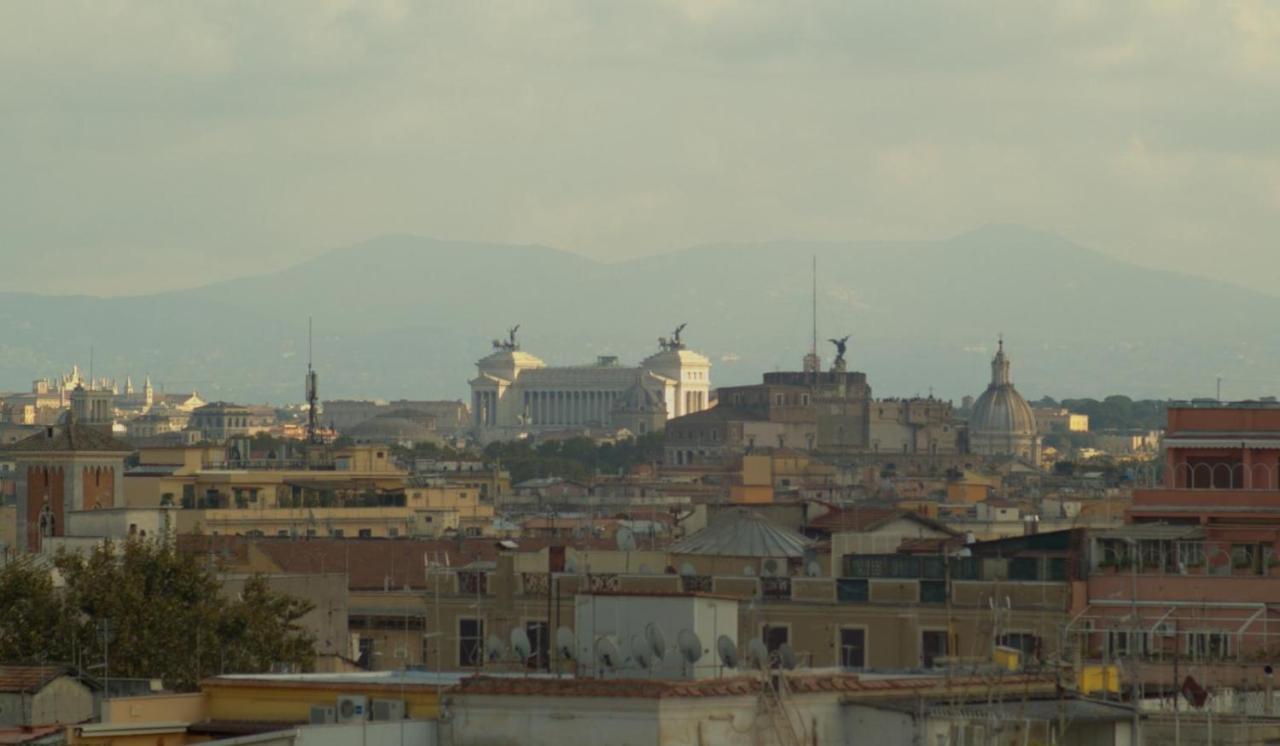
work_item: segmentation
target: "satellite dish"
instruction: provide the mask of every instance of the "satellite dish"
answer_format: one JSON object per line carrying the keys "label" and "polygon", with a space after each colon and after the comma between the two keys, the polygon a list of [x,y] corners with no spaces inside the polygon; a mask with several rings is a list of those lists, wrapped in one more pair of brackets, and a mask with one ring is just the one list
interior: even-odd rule
{"label": "satellite dish", "polygon": [[768,668],[769,656],[769,651],[763,642],[757,638],[752,638],[747,645],[747,661],[752,667],[763,669]]}
{"label": "satellite dish", "polygon": [[750,577],[755,575],[756,573],[754,565],[749,564],[743,567],[743,575]]}
{"label": "satellite dish", "polygon": [[697,663],[701,658],[703,654],[702,646],[699,638],[696,633],[687,628],[680,631],[677,638],[679,652],[686,663],[691,665]]}
{"label": "satellite dish", "polygon": [[576,558],[569,558],[565,564],[565,572],[571,574],[577,574],[577,565]]}
{"label": "satellite dish", "polygon": [[630,648],[632,658],[640,668],[649,669],[652,662],[651,657],[651,651],[648,642],[642,636],[637,634],[632,636],[630,640]]}
{"label": "satellite dish", "polygon": [[610,636],[601,636],[596,643],[596,656],[599,663],[604,669],[613,670],[620,667],[624,661],[622,652],[616,642]]}
{"label": "satellite dish", "polygon": [[582,526],[579,526],[573,529],[572,534],[573,538],[579,540],[585,538],[586,534],[586,528]]}
{"label": "satellite dish", "polygon": [[722,665],[727,668],[735,668],[738,661],[738,654],[736,646],[733,640],[726,635],[720,635],[717,641],[717,651]]}
{"label": "satellite dish", "polygon": [[664,669],[671,671],[682,671],[684,664],[684,659],[681,650],[673,647],[668,650],[662,660],[661,664]]}
{"label": "satellite dish", "polygon": [[680,568],[680,575],[687,577],[697,575],[696,569],[690,562],[684,562]]}
{"label": "satellite dish", "polygon": [[567,627],[562,626],[557,629],[556,642],[559,656],[567,660],[574,660],[574,653],[575,637],[573,632]]}
{"label": "satellite dish", "polygon": [[805,570],[807,577],[820,577],[822,573],[821,565],[815,560],[812,560],[807,563]]}
{"label": "satellite dish", "polygon": [[648,622],[645,627],[645,638],[653,655],[660,658],[665,654],[667,648],[664,634],[659,626],[653,622]]}
{"label": "satellite dish", "polygon": [[505,650],[501,639],[496,636],[491,634],[487,638],[485,646],[485,656],[488,661],[493,662],[500,660],[503,657]]}
{"label": "satellite dish", "polygon": [[516,627],[511,630],[510,637],[511,647],[518,658],[522,661],[527,661],[530,657],[532,653],[532,647],[531,642],[525,629],[520,627]]}
{"label": "satellite dish", "polygon": [[355,715],[356,705],[354,700],[350,698],[342,698],[338,704],[338,714],[345,719],[352,719]]}
{"label": "satellite dish", "polygon": [[634,532],[626,526],[619,528],[615,536],[616,545],[619,551],[628,552],[636,550],[636,538]]}
{"label": "satellite dish", "polygon": [[778,564],[776,559],[771,558],[764,561],[761,574],[764,576],[775,576],[778,572]]}
{"label": "satellite dish", "polygon": [[787,670],[792,670],[796,668],[797,664],[797,657],[793,648],[789,643],[783,643],[777,651],[779,660],[781,667]]}

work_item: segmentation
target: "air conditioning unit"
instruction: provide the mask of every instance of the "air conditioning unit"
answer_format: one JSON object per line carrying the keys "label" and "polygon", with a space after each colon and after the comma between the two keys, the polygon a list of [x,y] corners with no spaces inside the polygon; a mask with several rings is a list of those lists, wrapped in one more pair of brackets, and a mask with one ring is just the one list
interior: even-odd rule
{"label": "air conditioning unit", "polygon": [[367,697],[362,695],[342,695],[337,698],[336,713],[336,719],[338,723],[358,722],[367,720],[369,710]]}
{"label": "air conditioning unit", "polygon": [[336,707],[328,706],[312,705],[310,711],[309,723],[314,725],[317,724],[332,724],[336,722]]}
{"label": "air conditioning unit", "polygon": [[402,700],[392,700],[374,699],[371,704],[371,719],[375,721],[386,721],[403,720],[405,717],[405,702]]}
{"label": "air conditioning unit", "polygon": [[1167,621],[1157,624],[1153,631],[1156,636],[1171,637],[1175,635],[1175,623]]}

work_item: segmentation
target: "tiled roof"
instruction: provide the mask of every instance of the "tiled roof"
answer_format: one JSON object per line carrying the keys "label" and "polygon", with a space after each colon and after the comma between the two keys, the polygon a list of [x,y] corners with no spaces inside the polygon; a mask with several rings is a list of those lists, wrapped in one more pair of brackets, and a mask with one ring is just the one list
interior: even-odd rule
{"label": "tiled roof", "polygon": [[0,666],[0,692],[7,693],[28,693],[38,691],[51,681],[64,674],[66,669],[54,666]]}
{"label": "tiled roof", "polygon": [[129,453],[135,450],[132,446],[115,438],[101,429],[80,424],[74,420],[63,425],[46,427],[41,431],[9,446],[5,450],[11,452],[45,453],[54,452],[106,452]]}
{"label": "tiled roof", "polygon": [[[728,678],[693,680],[607,679],[581,678],[522,678],[478,675],[464,679],[450,690],[457,695],[602,697],[657,699],[684,697],[724,697],[757,695],[765,682],[756,675],[744,675]],[[832,692],[878,697],[883,696],[900,697],[908,693],[939,692],[952,691],[958,693],[969,690],[985,694],[991,683],[988,677],[970,675],[946,677],[936,676],[865,677],[855,674],[831,672],[793,673],[785,674],[792,693],[805,694]],[[1011,674],[1001,678],[1000,685],[1005,688],[1053,687],[1055,681],[1051,675]]]}
{"label": "tiled roof", "polygon": [[897,508],[868,506],[833,510],[808,522],[807,528],[830,533],[845,532],[863,532],[875,529],[905,515],[907,511]]}
{"label": "tiled roof", "polygon": [[[427,587],[424,560],[447,562],[451,568],[460,569],[475,562],[491,562],[497,559],[498,550],[492,538],[470,538],[462,540],[395,539],[264,538],[184,536],[179,538],[179,549],[199,555],[209,552],[229,553],[242,562],[246,560],[251,545],[284,573],[346,572],[349,577],[349,588],[353,590],[409,587],[415,589]],[[613,550],[616,546],[615,540],[588,538],[557,541],[578,549]],[[544,537],[523,537],[517,540],[521,552],[536,552],[552,543],[551,539]]]}
{"label": "tiled roof", "polygon": [[0,745],[9,746],[19,746],[26,744],[39,742],[56,734],[60,735],[65,730],[65,726],[59,725],[41,726],[0,727]]}

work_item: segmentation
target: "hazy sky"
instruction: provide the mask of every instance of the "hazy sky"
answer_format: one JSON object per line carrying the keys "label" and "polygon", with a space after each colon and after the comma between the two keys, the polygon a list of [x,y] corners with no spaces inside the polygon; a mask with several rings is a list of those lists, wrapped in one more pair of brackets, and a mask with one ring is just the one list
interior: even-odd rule
{"label": "hazy sky", "polygon": [[1280,221],[1280,4],[1260,2],[861,2],[663,1],[354,2],[48,2],[0,4],[0,290],[140,292],[280,267],[319,252],[388,232],[546,244],[609,260],[708,242],[781,239],[940,238],[991,222],[1015,222],[1051,230],[1120,258],[1227,278],[1267,290],[1280,284],[1280,252],[1273,248]]}

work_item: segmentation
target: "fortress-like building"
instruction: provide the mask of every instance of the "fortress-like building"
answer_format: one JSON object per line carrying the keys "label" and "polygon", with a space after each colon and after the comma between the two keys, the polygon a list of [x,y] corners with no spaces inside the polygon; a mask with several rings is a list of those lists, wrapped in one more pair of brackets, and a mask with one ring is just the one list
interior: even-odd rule
{"label": "fortress-like building", "polygon": [[590,428],[627,429],[638,435],[663,429],[667,420],[706,409],[709,405],[711,363],[707,357],[687,349],[679,336],[683,325],[669,337],[659,338],[659,350],[634,367],[623,366],[616,357],[599,357],[595,363],[576,366],[548,366],[542,359],[521,350],[516,338],[517,327],[510,331],[507,339],[493,341],[494,352],[477,362],[478,375],[470,381],[472,423],[477,436],[484,441],[507,439],[537,433]]}

